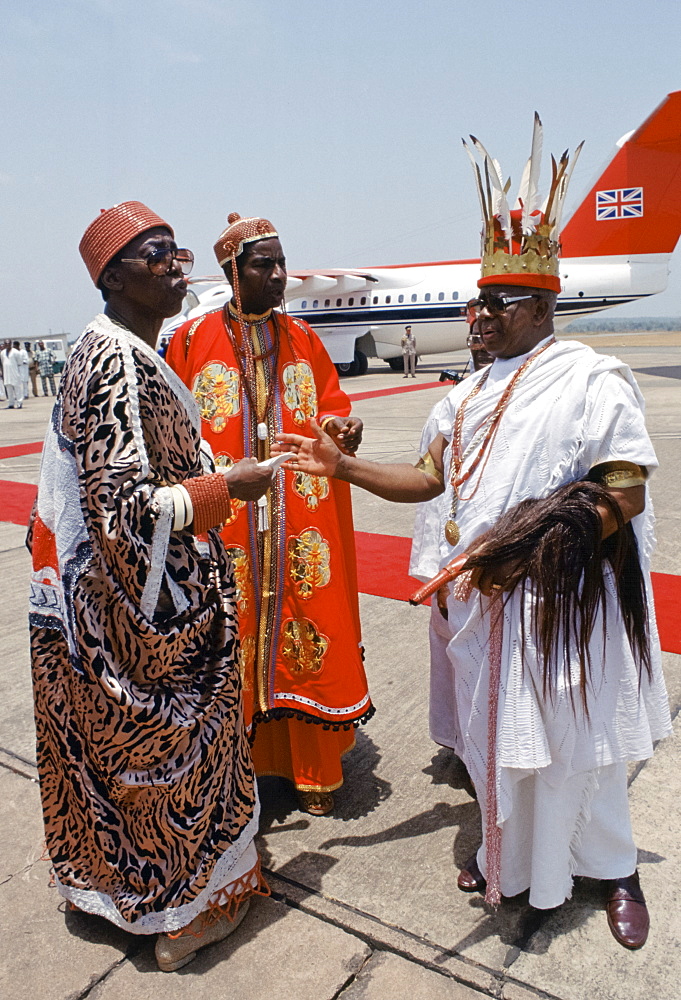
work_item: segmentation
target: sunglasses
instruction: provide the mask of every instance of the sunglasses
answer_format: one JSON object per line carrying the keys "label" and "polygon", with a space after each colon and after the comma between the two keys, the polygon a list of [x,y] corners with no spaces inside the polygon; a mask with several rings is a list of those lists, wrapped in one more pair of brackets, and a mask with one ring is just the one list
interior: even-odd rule
{"label": "sunglasses", "polygon": [[512,297],[501,294],[488,292],[484,292],[475,300],[470,303],[469,307],[478,315],[485,308],[490,315],[497,315],[505,313],[509,306],[522,301],[539,298],[540,296],[533,294],[529,295]]}
{"label": "sunglasses", "polygon": [[193,268],[194,258],[192,251],[185,249],[158,248],[153,250],[145,258],[122,258],[121,262],[137,262],[146,264],[150,272],[156,276],[162,276],[168,274],[177,260],[183,274],[188,275]]}

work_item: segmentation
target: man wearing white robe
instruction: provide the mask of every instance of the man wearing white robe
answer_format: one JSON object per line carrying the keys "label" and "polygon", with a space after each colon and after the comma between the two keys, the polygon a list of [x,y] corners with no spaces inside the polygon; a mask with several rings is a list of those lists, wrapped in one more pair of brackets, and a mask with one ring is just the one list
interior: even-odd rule
{"label": "man wearing white robe", "polygon": [[[644,476],[658,465],[644,425],[642,397],[627,366],[575,342],[556,342],[553,337],[554,292],[505,284],[486,288],[480,297],[480,327],[486,350],[495,358],[493,364],[453,388],[438,411],[439,431],[419,466],[377,464],[343,457],[321,432],[316,441],[283,434],[282,447],[298,449],[295,467],[311,474],[334,475],[396,502],[418,502],[442,494],[442,474],[448,484],[439,502],[438,566],[475,547],[474,541],[520,501],[548,497],[561,487],[587,477],[594,468],[613,461],[640,467],[640,483],[626,489],[605,487],[636,535],[647,590],[651,645],[651,676],[636,664],[619,609],[612,571],[605,568],[607,632],[599,610],[589,641],[591,668],[587,691],[588,719],[581,707],[577,656],[565,669],[560,665],[552,697],[542,695],[544,665],[536,649],[531,617],[534,596],[530,587],[522,598],[520,588],[508,594],[504,607],[495,761],[497,801],[496,823],[501,829],[500,893],[511,897],[529,888],[531,906],[551,909],[569,898],[575,874],[608,881],[607,918],[614,937],[627,948],[641,947],[648,933],[648,917],[636,870],[636,852],[628,813],[626,763],[650,757],[654,742],[671,731],[648,572],[653,544],[652,510],[646,505]],[[511,567],[498,563],[479,576],[468,600],[448,599],[449,659],[434,670],[433,690],[440,692],[431,711],[431,729],[437,740],[459,749],[477,790],[486,829],[491,597],[505,586]],[[460,487],[456,519],[461,536],[454,547],[445,540],[444,526],[452,518],[451,445],[454,421],[465,399],[459,478],[474,466],[494,412],[518,369],[532,357],[504,408],[492,446],[471,477]],[[485,843],[458,878],[462,891],[485,890]],[[619,529],[614,514],[598,506],[603,538]]]}
{"label": "man wearing white robe", "polygon": [[2,372],[8,403],[7,408],[22,408],[23,400],[23,384],[20,361],[21,362],[20,352],[7,340],[0,355],[2,366]]}

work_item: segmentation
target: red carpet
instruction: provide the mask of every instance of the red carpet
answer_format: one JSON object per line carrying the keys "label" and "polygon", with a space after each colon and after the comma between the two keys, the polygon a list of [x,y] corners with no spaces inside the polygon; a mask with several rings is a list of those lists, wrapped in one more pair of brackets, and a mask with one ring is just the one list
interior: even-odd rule
{"label": "red carpet", "polygon": [[[356,532],[359,589],[361,593],[405,601],[420,584],[408,574],[411,539],[407,538],[361,532]],[[653,573],[652,578],[657,619],[662,649],[668,652],[681,653],[681,630],[679,626],[679,611],[681,607],[681,576]]]}
{"label": "red carpet", "polygon": [[[359,589],[361,593],[403,601],[407,600],[420,583],[408,575],[411,539],[407,538],[357,531],[356,536]],[[681,653],[681,630],[678,623],[681,604],[681,576],[653,572],[652,576],[657,617],[662,649],[668,652]],[[22,525],[27,524],[37,489],[34,485],[0,480],[0,520]]]}
{"label": "red carpet", "polygon": [[27,525],[29,517],[37,492],[37,486],[29,484],[0,480],[0,521],[9,522],[20,525]]}

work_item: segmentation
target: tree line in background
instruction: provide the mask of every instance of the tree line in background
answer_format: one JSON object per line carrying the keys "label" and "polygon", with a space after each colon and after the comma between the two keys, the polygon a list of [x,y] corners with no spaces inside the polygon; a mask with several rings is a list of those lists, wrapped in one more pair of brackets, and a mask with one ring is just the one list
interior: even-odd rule
{"label": "tree line in background", "polygon": [[681,331],[681,317],[651,317],[649,318],[615,319],[605,319],[581,320],[573,322],[566,327],[564,333],[609,332],[665,331]]}

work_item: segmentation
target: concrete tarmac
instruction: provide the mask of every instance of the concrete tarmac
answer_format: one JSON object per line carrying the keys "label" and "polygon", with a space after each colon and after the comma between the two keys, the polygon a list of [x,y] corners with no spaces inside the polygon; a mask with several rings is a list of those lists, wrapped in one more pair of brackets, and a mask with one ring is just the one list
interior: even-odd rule
{"label": "concrete tarmac", "polygon": [[[654,758],[630,769],[630,801],[642,882],[651,911],[651,936],[642,951],[626,952],[609,934],[598,883],[582,879],[568,902],[535,924],[524,896],[503,903],[497,912],[456,888],[457,871],[480,842],[479,812],[450,753],[428,739],[428,609],[369,595],[360,596],[367,669],[377,716],[357,732],[357,744],[345,761],[345,785],[337,792],[335,813],[319,819],[300,812],[290,788],[273,778],[261,782],[263,819],[259,845],[272,890],[271,899],[255,901],[244,923],[229,940],[208,949],[178,974],[158,973],[153,957],[153,940],[126,935],[100,919],[66,912],[55,889],[49,887],[49,863],[43,859],[43,834],[36,772],[26,617],[29,559],[23,544],[25,528],[4,522],[0,524],[3,581],[0,722],[0,908],[3,946],[0,961],[0,989],[3,1000],[149,1000],[163,995],[170,1000],[265,1000],[274,997],[295,1000],[394,1000],[473,1000],[481,995],[509,1000],[649,1000],[675,1000],[680,994],[681,917],[677,905],[680,866],[681,776],[677,714],[681,699],[681,656],[665,653],[665,669],[677,734],[659,747]],[[650,484],[659,526],[654,571],[681,574],[679,442],[681,421],[681,335],[665,333],[582,338],[601,352],[617,354],[633,367],[646,400],[648,425],[661,465]],[[352,410],[365,421],[364,458],[415,462],[420,430],[431,407],[448,389],[440,387],[356,401]],[[357,530],[409,537],[414,511],[355,491]],[[408,383],[381,362],[372,362],[367,377],[343,380],[346,392],[358,393],[435,381],[440,370],[465,359],[460,354],[428,359]],[[0,446],[42,440],[52,400],[31,398],[21,411],[0,410]],[[37,483],[39,455],[0,459],[0,479]]]}

